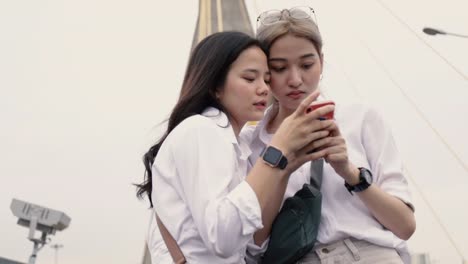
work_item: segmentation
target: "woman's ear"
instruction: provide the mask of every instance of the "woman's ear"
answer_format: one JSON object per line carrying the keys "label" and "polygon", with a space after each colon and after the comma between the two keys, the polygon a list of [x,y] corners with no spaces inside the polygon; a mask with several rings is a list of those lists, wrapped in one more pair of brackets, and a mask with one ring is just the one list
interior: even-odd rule
{"label": "woman's ear", "polygon": [[221,98],[223,94],[223,90],[221,89],[216,89],[215,93],[215,97],[218,101],[222,99]]}

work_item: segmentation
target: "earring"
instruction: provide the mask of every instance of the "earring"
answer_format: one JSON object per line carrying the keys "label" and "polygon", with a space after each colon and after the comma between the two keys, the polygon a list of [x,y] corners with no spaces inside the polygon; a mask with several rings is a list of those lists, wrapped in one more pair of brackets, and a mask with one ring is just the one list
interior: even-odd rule
{"label": "earring", "polygon": [[323,78],[323,74],[320,74],[320,82]]}

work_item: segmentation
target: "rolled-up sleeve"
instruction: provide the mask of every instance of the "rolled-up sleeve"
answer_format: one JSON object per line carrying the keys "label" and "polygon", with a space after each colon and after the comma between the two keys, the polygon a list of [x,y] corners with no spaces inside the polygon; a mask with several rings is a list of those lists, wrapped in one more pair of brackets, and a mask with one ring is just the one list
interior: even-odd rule
{"label": "rolled-up sleeve", "polygon": [[369,109],[366,115],[363,130],[364,147],[366,148],[366,152],[369,153],[368,157],[370,166],[375,178],[376,184],[384,191],[400,199],[410,207],[414,212],[414,206],[411,201],[411,196],[409,190],[408,183],[404,175],[403,165],[390,128],[375,109]]}
{"label": "rolled-up sleeve", "polygon": [[243,227],[242,234],[245,235],[253,234],[254,232],[263,227],[261,219],[261,209],[256,195],[252,188],[246,181],[243,181],[227,195],[227,199],[234,205],[240,213],[240,217],[243,223],[250,223],[250,225],[246,225]]}
{"label": "rolled-up sleeve", "polygon": [[268,237],[260,246],[256,244],[255,243],[253,239],[249,242],[247,246],[246,263],[249,264],[255,264],[260,262],[260,261],[267,249],[270,238]]}
{"label": "rolled-up sleeve", "polygon": [[215,254],[221,257],[228,257],[246,248],[247,244],[251,239],[255,231],[262,228],[261,211],[259,203],[255,193],[248,183],[240,180],[236,174],[237,159],[233,144],[225,135],[220,127],[208,120],[204,121],[202,116],[197,120],[200,124],[189,130],[181,130],[178,135],[179,141],[174,147],[172,155],[176,166],[179,179],[182,189],[181,195],[185,201],[190,211],[202,239],[207,248]]}

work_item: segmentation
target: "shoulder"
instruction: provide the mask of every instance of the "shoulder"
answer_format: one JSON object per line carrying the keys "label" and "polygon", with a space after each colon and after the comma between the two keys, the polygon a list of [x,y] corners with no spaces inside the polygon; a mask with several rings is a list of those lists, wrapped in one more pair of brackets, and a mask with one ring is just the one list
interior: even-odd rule
{"label": "shoulder", "polygon": [[200,114],[194,115],[189,117],[184,120],[173,129],[166,139],[165,143],[174,147],[180,146],[184,147],[191,146],[195,148],[198,146],[210,146],[211,149],[217,145],[216,148],[225,148],[232,143],[237,142],[233,129],[226,114],[218,109],[211,107],[209,107]]}
{"label": "shoulder", "polygon": [[204,140],[209,141],[210,139],[214,140],[220,136],[222,136],[222,128],[217,125],[211,118],[201,115],[197,114],[189,117],[184,120],[171,131],[166,140],[166,141],[180,143],[187,143],[189,142],[194,143],[194,141],[202,141]]}
{"label": "shoulder", "polygon": [[186,133],[193,132],[201,130],[210,130],[214,128],[216,128],[216,124],[209,118],[205,116],[199,114],[188,117],[175,127],[172,133],[180,133],[184,134]]}

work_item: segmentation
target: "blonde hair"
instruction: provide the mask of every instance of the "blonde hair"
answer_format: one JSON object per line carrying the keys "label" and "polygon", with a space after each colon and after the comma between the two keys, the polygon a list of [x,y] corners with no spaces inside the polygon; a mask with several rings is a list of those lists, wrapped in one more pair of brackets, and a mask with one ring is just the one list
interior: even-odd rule
{"label": "blonde hair", "polygon": [[[302,19],[296,19],[290,16],[288,10],[284,9],[281,13],[281,19],[274,23],[266,25],[262,25],[258,28],[257,33],[257,39],[269,50],[272,44],[279,38],[287,34],[291,34],[297,37],[301,37],[309,40],[313,43],[319,54],[322,54],[322,47],[323,45],[322,38],[317,25],[310,17]],[[264,20],[268,20],[267,16]]]}

